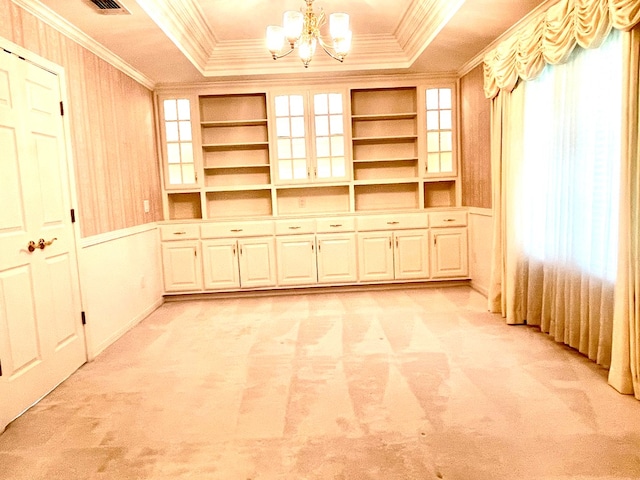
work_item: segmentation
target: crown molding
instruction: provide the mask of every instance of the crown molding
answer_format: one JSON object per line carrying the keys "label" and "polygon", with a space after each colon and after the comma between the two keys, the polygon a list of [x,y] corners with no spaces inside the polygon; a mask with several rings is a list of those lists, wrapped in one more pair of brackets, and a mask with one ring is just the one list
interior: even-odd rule
{"label": "crown molding", "polygon": [[168,0],[136,0],[139,5],[146,13],[199,71],[204,74],[209,57],[218,43],[214,33],[210,28],[198,3],[193,0],[172,1]]}
{"label": "crown molding", "polygon": [[155,89],[155,82],[151,79],[130,65],[121,58],[87,35],[48,7],[35,0],[12,0],[13,3],[62,34],[119,70],[150,90]]}
{"label": "crown molding", "polygon": [[[300,73],[305,70],[301,63],[297,61],[296,52],[292,52],[290,57],[274,61],[265,47],[263,41],[256,40],[219,42],[216,48],[211,54],[203,75],[207,77],[220,76],[232,76],[252,74],[277,74]],[[393,35],[365,35],[354,39],[350,55],[346,57],[345,62],[351,68],[356,68],[362,70],[385,70],[397,68],[408,68],[410,64],[404,52]],[[318,47],[308,70],[316,72],[326,72],[343,70],[341,63],[327,55]]]}
{"label": "crown molding", "polygon": [[464,3],[466,0],[414,0],[403,16],[394,34],[410,64],[414,63],[417,59]]}

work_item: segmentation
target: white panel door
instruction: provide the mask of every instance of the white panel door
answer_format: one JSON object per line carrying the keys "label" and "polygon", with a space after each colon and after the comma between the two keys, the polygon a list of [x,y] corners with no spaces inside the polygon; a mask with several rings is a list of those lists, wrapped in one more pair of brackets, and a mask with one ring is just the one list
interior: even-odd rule
{"label": "white panel door", "polygon": [[199,241],[178,241],[176,242],[165,242],[162,246],[162,250],[165,291],[170,292],[193,291],[202,290],[202,267],[199,258]]}
{"label": "white panel door", "polygon": [[467,228],[443,228],[443,229],[431,229],[432,243],[432,278],[464,278],[468,276],[468,251]]}
{"label": "white panel door", "polygon": [[394,233],[395,253],[395,279],[428,279],[429,273],[428,234],[426,230],[407,230]]}
{"label": "white panel door", "polygon": [[204,271],[204,288],[208,290],[219,290],[239,288],[240,282],[238,260],[238,249],[236,239],[219,239],[217,240],[207,240],[202,242],[203,265]]}
{"label": "white panel door", "polygon": [[275,246],[273,237],[267,238],[254,238],[238,240],[240,273],[240,281],[242,288],[252,288],[274,286],[276,285],[275,262]]}
{"label": "white panel door", "polygon": [[71,205],[67,158],[60,107],[60,84],[58,76],[0,49],[0,357],[1,365],[0,388],[0,432],[13,419],[60,383],[86,361],[84,330],[82,326],[77,263],[70,209]]}
{"label": "white panel door", "polygon": [[354,233],[343,233],[341,234],[329,234],[317,236],[317,247],[318,283],[353,283],[357,281],[357,272],[356,239]]}
{"label": "white panel door", "polygon": [[282,286],[305,285],[317,283],[317,272],[315,246],[315,235],[301,235],[277,237],[277,254],[278,276],[278,284]]}
{"label": "white panel door", "polygon": [[358,234],[359,281],[363,282],[389,280],[393,280],[394,276],[394,265],[392,239],[392,232],[366,232]]}

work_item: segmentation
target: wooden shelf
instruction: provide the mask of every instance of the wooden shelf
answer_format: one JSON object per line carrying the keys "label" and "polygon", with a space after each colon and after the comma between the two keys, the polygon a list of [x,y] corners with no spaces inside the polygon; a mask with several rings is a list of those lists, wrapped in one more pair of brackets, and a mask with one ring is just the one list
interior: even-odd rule
{"label": "wooden shelf", "polygon": [[211,127],[224,127],[247,126],[254,126],[267,125],[268,121],[267,119],[250,119],[248,120],[232,120],[210,121],[202,121],[201,126],[206,128]]}
{"label": "wooden shelf", "polygon": [[384,178],[369,180],[356,180],[353,182],[355,186],[370,185],[382,185],[405,184],[418,184],[420,179],[412,177],[408,178]]}
{"label": "wooden shelf", "polygon": [[208,166],[203,167],[205,171],[225,170],[246,169],[251,169],[255,168],[260,169],[258,168],[270,169],[270,165],[266,164],[241,164],[237,165],[230,165]]}
{"label": "wooden shelf", "polygon": [[356,137],[352,139],[354,144],[366,144],[389,143],[406,143],[418,140],[418,135],[402,135],[400,136],[390,136],[368,137]]}
{"label": "wooden shelf", "polygon": [[203,144],[202,147],[204,151],[234,150],[244,150],[263,149],[267,149],[269,145],[269,142],[263,142],[238,143],[220,144]]}
{"label": "wooden shelf", "polygon": [[417,118],[417,112],[412,112],[410,113],[401,113],[379,114],[373,114],[355,115],[355,114],[351,116],[352,121],[370,121],[393,120],[408,120]]}
{"label": "wooden shelf", "polygon": [[271,190],[271,186],[263,184],[254,184],[252,185],[228,185],[217,187],[207,187],[203,190],[207,193],[220,192],[228,192],[251,191],[262,191]]}
{"label": "wooden shelf", "polygon": [[368,163],[389,162],[402,162],[419,161],[418,157],[405,157],[403,158],[381,158],[359,159],[353,159],[353,163],[362,164]]}

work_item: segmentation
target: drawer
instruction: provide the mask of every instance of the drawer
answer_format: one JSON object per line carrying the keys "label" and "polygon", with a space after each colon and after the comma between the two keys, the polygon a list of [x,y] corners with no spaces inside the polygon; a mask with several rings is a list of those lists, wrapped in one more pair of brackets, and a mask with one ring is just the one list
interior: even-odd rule
{"label": "drawer", "polygon": [[355,219],[352,217],[332,217],[328,218],[316,219],[316,231],[319,233],[342,232],[348,232],[355,231]]}
{"label": "drawer", "polygon": [[277,220],[275,226],[276,235],[293,234],[304,234],[315,233],[315,220],[311,219],[300,219],[296,220],[290,219],[292,220]]}
{"label": "drawer", "polygon": [[161,241],[188,240],[198,239],[200,234],[200,226],[197,224],[178,224],[174,225],[161,225],[160,227]]}
{"label": "drawer", "polygon": [[206,223],[201,225],[201,234],[202,238],[248,237],[263,236],[270,236],[274,234],[274,226],[272,221],[258,221],[254,222],[242,222],[238,223],[232,222]]}
{"label": "drawer", "polygon": [[418,214],[393,214],[366,216],[358,217],[356,221],[358,231],[388,230],[405,229],[414,229],[427,228],[429,225],[428,213],[420,213]]}
{"label": "drawer", "polygon": [[430,218],[430,223],[431,227],[450,227],[467,226],[467,211],[444,211],[442,212],[433,212],[429,214]]}

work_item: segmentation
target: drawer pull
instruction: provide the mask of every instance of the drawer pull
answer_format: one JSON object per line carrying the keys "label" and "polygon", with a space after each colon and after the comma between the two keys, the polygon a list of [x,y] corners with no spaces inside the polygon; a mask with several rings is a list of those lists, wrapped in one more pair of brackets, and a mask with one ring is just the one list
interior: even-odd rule
{"label": "drawer pull", "polygon": [[330,227],[335,228],[343,227],[342,226],[342,224],[330,224]]}
{"label": "drawer pull", "polygon": [[176,232],[173,232],[173,235],[185,235],[186,233],[186,231],[180,231]]}
{"label": "drawer pull", "polygon": [[230,231],[235,233],[240,232],[244,231],[242,230],[244,229],[231,229]]}
{"label": "drawer pull", "polygon": [[386,223],[389,225],[396,225],[400,223],[397,221],[390,221]]}
{"label": "drawer pull", "polygon": [[454,222],[457,220],[450,218],[446,218],[448,219],[443,219],[443,222]]}
{"label": "drawer pull", "polygon": [[288,228],[291,230],[296,230],[302,228],[299,226],[289,226]]}

